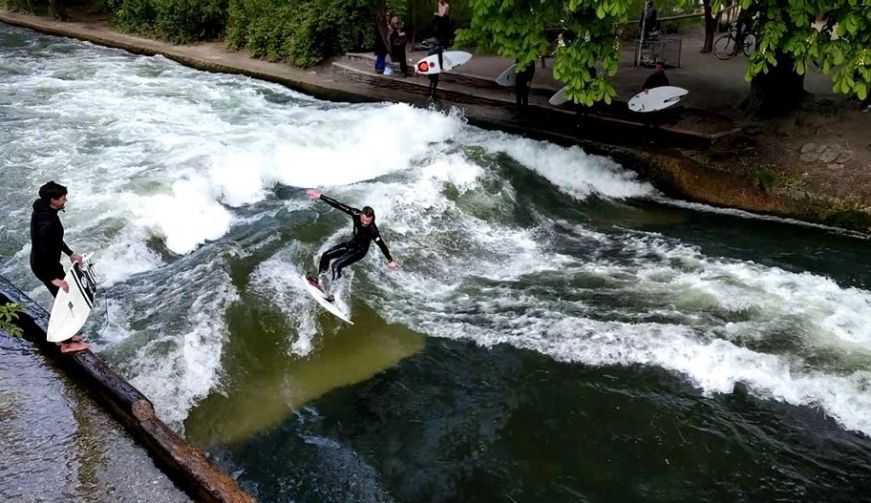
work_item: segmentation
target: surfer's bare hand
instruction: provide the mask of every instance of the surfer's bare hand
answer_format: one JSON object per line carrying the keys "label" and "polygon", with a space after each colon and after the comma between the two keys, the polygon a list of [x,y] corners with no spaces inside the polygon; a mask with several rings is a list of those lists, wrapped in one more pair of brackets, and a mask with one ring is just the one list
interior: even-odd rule
{"label": "surfer's bare hand", "polygon": [[398,265],[396,261],[395,260],[390,262],[389,263],[388,265],[391,270],[396,270],[398,267]]}
{"label": "surfer's bare hand", "polygon": [[80,265],[82,265],[83,261],[83,256],[79,254],[75,253],[72,253],[69,257],[71,261],[71,262],[76,263]]}
{"label": "surfer's bare hand", "polygon": [[53,281],[52,279],[52,284],[57,287],[68,293],[69,291],[69,286],[67,282],[61,279],[54,279]]}
{"label": "surfer's bare hand", "polygon": [[314,189],[306,189],[306,193],[314,200],[318,200],[321,196],[321,194],[318,190]]}

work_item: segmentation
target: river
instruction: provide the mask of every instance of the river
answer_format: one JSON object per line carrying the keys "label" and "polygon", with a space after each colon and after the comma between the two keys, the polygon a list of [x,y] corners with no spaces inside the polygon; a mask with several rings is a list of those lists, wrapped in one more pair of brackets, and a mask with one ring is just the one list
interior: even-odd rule
{"label": "river", "polygon": [[[570,501],[826,500],[858,501],[871,490],[871,272],[866,264],[868,240],[834,230],[674,201],[611,159],[560,146],[469,126],[461,116],[393,104],[328,103],[255,79],[195,71],[160,57],[145,57],[0,25],[0,211],[0,271],[46,307],[51,299],[28,269],[30,207],[39,185],[53,178],[71,190],[63,220],[72,249],[91,254],[103,290],[86,331],[97,352],[154,401],[159,415],[231,474],[260,501]],[[400,269],[391,272],[376,246],[340,282],[337,303],[352,313],[353,327],[332,318],[306,296],[300,275],[315,270],[319,254],[351,234],[347,216],[305,197],[307,186],[354,206],[369,205]]]}

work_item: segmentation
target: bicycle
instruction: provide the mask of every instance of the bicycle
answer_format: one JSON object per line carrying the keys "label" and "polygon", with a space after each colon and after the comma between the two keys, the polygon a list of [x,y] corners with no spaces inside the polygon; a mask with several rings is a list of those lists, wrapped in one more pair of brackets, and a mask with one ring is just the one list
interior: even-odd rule
{"label": "bicycle", "polygon": [[749,31],[743,34],[743,39],[739,42],[736,37],[736,30],[730,29],[729,33],[721,36],[714,41],[714,52],[716,57],[721,60],[727,60],[738,54],[739,50],[746,56],[750,56],[755,48],[756,42],[755,36]]}

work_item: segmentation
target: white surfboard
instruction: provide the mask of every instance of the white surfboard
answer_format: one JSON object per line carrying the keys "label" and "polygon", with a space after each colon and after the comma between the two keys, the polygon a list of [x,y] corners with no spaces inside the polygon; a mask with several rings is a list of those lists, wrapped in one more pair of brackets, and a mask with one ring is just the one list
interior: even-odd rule
{"label": "white surfboard", "polygon": [[567,93],[567,86],[564,86],[553,95],[548,101],[552,105],[557,106],[561,105],[565,103],[569,100]]}
{"label": "white surfboard", "polygon": [[631,98],[628,103],[628,107],[631,111],[644,113],[662,110],[670,107],[678,103],[682,98],[688,94],[688,90],[674,86],[662,86],[642,91]]}
{"label": "white surfboard", "polygon": [[512,64],[511,66],[504,71],[497,77],[495,81],[499,86],[508,87],[514,87],[516,83],[516,64]]}
{"label": "white surfboard", "polygon": [[63,278],[69,286],[69,291],[60,290],[56,297],[51,311],[47,334],[47,340],[51,342],[61,342],[69,339],[78,333],[84,325],[92,309],[96,291],[96,282],[86,258],[81,266],[74,264]]}
{"label": "white surfboard", "polygon": [[442,55],[443,68],[439,68],[438,55],[436,54],[427,56],[419,61],[415,66],[417,73],[424,75],[431,75],[440,73],[444,71],[449,71],[467,62],[472,58],[472,54],[464,51],[444,51]]}
{"label": "white surfboard", "polygon": [[308,293],[326,310],[335,316],[348,324],[353,325],[353,323],[350,319],[349,315],[340,310],[336,304],[326,299],[323,291],[319,287],[314,285],[307,277],[303,275],[302,279]]}

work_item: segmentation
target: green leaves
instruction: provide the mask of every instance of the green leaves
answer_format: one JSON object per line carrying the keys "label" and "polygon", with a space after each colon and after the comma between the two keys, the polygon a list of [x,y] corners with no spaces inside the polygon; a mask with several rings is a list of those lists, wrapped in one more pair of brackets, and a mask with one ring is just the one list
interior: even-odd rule
{"label": "green leaves", "polygon": [[808,60],[812,60],[826,74],[833,76],[833,88],[836,92],[853,95],[865,100],[871,86],[871,72],[867,68],[868,53],[871,46],[871,2],[864,0],[790,0],[785,4],[780,0],[741,0],[742,7],[749,8],[758,15],[756,30],[758,34],[758,47],[751,60],[745,77],[751,80],[754,76],[767,72],[776,62],[776,54],[781,53],[791,56],[794,60],[794,72],[804,74],[808,67]]}
{"label": "green leaves", "polygon": [[17,304],[12,303],[8,303],[4,305],[0,305],[0,331],[6,332],[8,334],[13,337],[21,337],[23,331],[15,322],[18,318],[19,313],[23,313],[23,308]]}
{"label": "green leaves", "polygon": [[555,48],[554,76],[568,87],[567,94],[574,102],[589,105],[599,101],[610,102],[616,91],[605,79],[616,73],[620,58],[620,47],[614,27],[627,13],[629,0],[471,0],[473,13],[470,29],[457,36],[462,43],[476,44],[484,50],[517,60],[524,65],[554,51],[554,47],[546,37],[545,29],[559,26],[562,30],[564,45]]}

